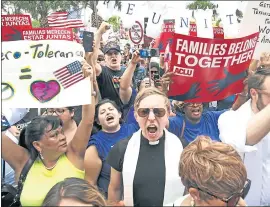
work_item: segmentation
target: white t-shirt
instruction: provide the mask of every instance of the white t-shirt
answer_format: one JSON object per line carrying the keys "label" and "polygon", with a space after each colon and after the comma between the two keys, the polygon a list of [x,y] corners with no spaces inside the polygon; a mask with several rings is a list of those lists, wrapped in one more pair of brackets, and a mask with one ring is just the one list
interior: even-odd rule
{"label": "white t-shirt", "polygon": [[257,145],[251,146],[246,145],[246,131],[249,120],[254,116],[254,114],[251,108],[251,101],[249,100],[244,104],[236,111],[229,111],[224,113],[219,117],[218,124],[219,129],[220,133],[220,138],[222,142],[232,145],[238,152],[241,156],[244,162],[245,166],[247,170],[247,176],[251,181],[251,187],[248,194],[245,199],[248,206],[270,205],[270,133],[267,134]]}

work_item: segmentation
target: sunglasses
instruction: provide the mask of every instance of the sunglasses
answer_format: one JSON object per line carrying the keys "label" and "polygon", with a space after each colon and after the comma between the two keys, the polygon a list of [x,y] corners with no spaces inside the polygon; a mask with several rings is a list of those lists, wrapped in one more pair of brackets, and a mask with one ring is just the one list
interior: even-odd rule
{"label": "sunglasses", "polygon": [[149,116],[151,110],[153,110],[154,115],[157,117],[162,117],[166,114],[166,110],[163,108],[152,108],[154,109],[146,108],[140,108],[137,110],[137,114],[141,117],[145,118],[145,117]]}
{"label": "sunglasses", "polygon": [[193,187],[209,195],[221,200],[226,203],[227,203],[227,206],[236,206],[239,201],[241,197],[244,198],[245,198],[248,193],[251,186],[251,180],[247,179],[246,183],[245,183],[244,187],[241,191],[240,193],[236,193],[232,194],[229,198],[225,199],[227,198],[221,198],[211,193],[201,189],[197,187]]}
{"label": "sunglasses", "polygon": [[55,112],[57,115],[61,115],[68,109],[55,109],[57,110],[50,109],[46,109],[46,114],[49,115],[53,115]]}

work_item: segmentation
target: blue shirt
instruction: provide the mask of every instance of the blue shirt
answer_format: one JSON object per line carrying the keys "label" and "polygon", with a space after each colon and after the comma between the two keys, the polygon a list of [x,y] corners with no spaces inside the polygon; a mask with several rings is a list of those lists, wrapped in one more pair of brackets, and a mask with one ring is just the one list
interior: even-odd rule
{"label": "blue shirt", "polygon": [[168,131],[169,131],[179,137],[181,134],[184,119],[186,124],[184,132],[184,137],[187,141],[189,143],[193,141],[197,136],[202,135],[208,136],[213,140],[215,140],[220,141],[219,137],[218,120],[219,116],[227,110],[223,110],[221,111],[208,111],[202,114],[202,116],[200,122],[196,124],[191,123],[191,122],[186,119],[185,119],[184,115],[180,116],[178,115],[174,117],[170,117],[169,120],[169,126]]}
{"label": "blue shirt", "polygon": [[125,138],[127,138],[137,131],[138,131],[139,127],[137,123],[133,123],[131,124],[122,124],[120,130],[114,133],[108,133],[101,131],[100,131],[92,136],[89,141],[88,146],[94,145],[96,148],[98,152],[99,158],[100,158],[102,162],[102,166],[100,174],[97,181],[97,186],[104,192],[106,197],[107,197],[108,188],[110,180],[110,173],[111,167],[106,162],[106,158],[112,147],[119,141]]}

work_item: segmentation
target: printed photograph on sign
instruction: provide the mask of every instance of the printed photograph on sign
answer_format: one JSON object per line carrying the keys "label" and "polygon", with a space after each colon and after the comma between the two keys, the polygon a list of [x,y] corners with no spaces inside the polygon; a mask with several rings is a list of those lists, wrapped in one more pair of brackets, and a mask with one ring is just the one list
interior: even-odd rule
{"label": "printed photograph on sign", "polygon": [[30,41],[25,40],[21,41],[2,42],[2,82],[1,86],[2,90],[2,100],[3,106],[18,108],[22,108],[26,107],[35,108],[59,107],[88,104],[90,103],[90,98],[86,96],[78,96],[78,92],[85,91],[86,93],[90,92],[90,83],[89,79],[85,79],[83,75],[81,62],[84,58],[84,49],[81,44],[69,41],[50,40]]}

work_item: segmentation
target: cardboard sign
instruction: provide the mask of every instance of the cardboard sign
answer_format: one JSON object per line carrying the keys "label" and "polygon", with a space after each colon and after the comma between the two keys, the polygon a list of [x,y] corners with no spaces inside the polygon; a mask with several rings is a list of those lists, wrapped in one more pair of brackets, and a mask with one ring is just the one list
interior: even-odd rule
{"label": "cardboard sign", "polygon": [[256,46],[259,33],[255,33],[246,37],[235,39],[227,39],[223,40],[219,39],[213,39],[194,37],[178,34],[174,34],[174,37],[172,47],[172,54],[171,67],[170,69],[174,74],[172,78],[174,83],[170,85],[170,89],[168,94],[170,98],[181,101],[198,102],[208,102],[223,99],[233,94],[241,92],[243,88],[243,81],[246,76],[246,71],[248,68]]}
{"label": "cardboard sign", "polygon": [[135,21],[135,24],[129,29],[129,33],[130,39],[133,43],[137,45],[139,44],[143,44],[144,36],[144,31],[142,25],[139,21]]}
{"label": "cardboard sign", "polygon": [[13,29],[14,33],[9,34],[9,39],[5,39],[2,41],[8,41],[27,40],[35,40],[33,41],[40,40],[64,40],[73,41],[74,38],[72,37],[74,36],[71,28],[38,28],[24,29],[18,28],[20,29]]}
{"label": "cardboard sign", "polygon": [[11,41],[15,39],[16,40],[21,40],[20,32],[17,32],[25,29],[30,29],[32,28],[32,24],[31,20],[30,15],[2,15],[1,18],[1,25],[2,33],[1,35],[2,41]]}
{"label": "cardboard sign", "polygon": [[[90,104],[90,82],[89,78],[84,79],[80,63],[84,58],[84,48],[79,44],[74,42],[61,40],[47,40],[33,41],[21,40],[23,41],[2,42],[2,81],[1,85],[2,89],[2,100],[3,106],[7,106],[11,108],[30,108],[63,107],[77,105]],[[86,93],[78,95],[78,92],[80,92]]]}
{"label": "cardboard sign", "polygon": [[240,26],[239,37],[256,32],[260,32],[260,38],[259,38],[257,46],[254,53],[254,57],[253,58],[258,60],[260,59],[260,55],[265,52],[270,52],[270,6],[269,2],[267,3],[262,2],[264,1],[249,1],[246,8],[242,22]]}

